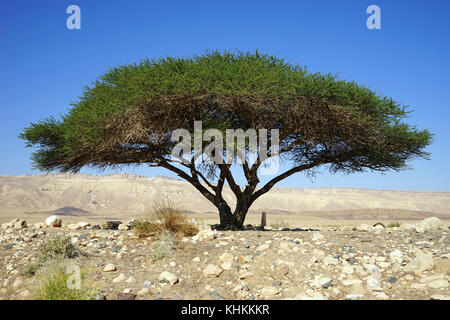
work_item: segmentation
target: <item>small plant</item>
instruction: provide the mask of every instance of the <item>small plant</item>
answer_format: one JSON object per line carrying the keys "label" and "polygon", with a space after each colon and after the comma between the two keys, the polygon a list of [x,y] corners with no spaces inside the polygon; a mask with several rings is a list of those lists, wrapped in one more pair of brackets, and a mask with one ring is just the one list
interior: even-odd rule
{"label": "small plant", "polygon": [[71,274],[67,272],[67,264],[60,262],[52,265],[48,265],[44,268],[39,276],[36,287],[33,291],[35,300],[94,300],[98,292],[87,285],[86,278],[86,269],[80,269],[81,284],[80,288],[71,288],[69,286]]}
{"label": "small plant", "polygon": [[46,263],[53,260],[60,261],[67,259],[72,259],[79,256],[81,252],[78,247],[71,242],[70,237],[57,237],[47,241],[40,245],[38,257],[37,261],[27,265],[23,268],[21,273],[23,276],[30,277],[34,276],[41,267]]}
{"label": "small plant", "polygon": [[42,265],[43,264],[39,261],[37,261],[26,265],[21,271],[21,274],[26,277],[29,278],[30,278],[36,274],[39,269]]}
{"label": "small plant", "polygon": [[394,223],[390,223],[388,226],[388,228],[400,227],[400,223],[398,222],[392,222]]}
{"label": "small plant", "polygon": [[272,223],[271,222],[271,227],[275,229],[286,228],[290,227],[290,224],[287,222],[283,220],[278,220],[276,221]]}
{"label": "small plant", "polygon": [[81,253],[78,247],[71,242],[70,237],[59,237],[49,240],[40,246],[39,251],[39,258],[44,260],[47,259],[71,259],[76,257],[80,255]]}
{"label": "small plant", "polygon": [[166,231],[172,234],[186,237],[187,236],[193,236],[198,233],[199,230],[197,226],[189,220],[187,216],[181,212],[181,210],[173,206],[174,205],[169,200],[154,204],[153,209],[147,220],[138,220],[134,227],[136,235],[140,237],[147,237],[153,235],[160,235]]}
{"label": "small plant", "polygon": [[164,231],[159,235],[160,241],[157,242],[153,244],[153,247],[151,255],[154,261],[158,261],[168,256],[172,256],[172,252],[176,247],[177,241],[172,234],[168,231]]}

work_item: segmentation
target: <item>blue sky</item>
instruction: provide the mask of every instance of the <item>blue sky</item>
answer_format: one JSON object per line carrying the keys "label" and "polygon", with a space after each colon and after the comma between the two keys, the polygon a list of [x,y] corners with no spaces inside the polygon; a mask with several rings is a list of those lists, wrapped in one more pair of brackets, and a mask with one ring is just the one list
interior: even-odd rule
{"label": "blue sky", "polygon": [[[293,63],[305,66],[312,72],[339,73],[342,79],[354,80],[411,107],[415,111],[408,120],[422,129],[426,128],[435,134],[435,141],[428,151],[432,153],[430,161],[421,160],[410,162],[412,170],[384,174],[372,173],[345,175],[331,175],[325,172],[311,181],[302,174],[293,175],[278,185],[284,186],[307,187],[349,187],[387,189],[450,191],[449,149],[450,129],[450,40],[450,0],[417,1],[412,0],[368,1],[333,0],[299,1],[161,1],[45,0],[39,1],[5,0],[0,2],[0,125],[1,142],[0,175],[39,174],[37,170],[32,170],[29,158],[31,152],[17,136],[29,123],[52,115],[57,116],[66,112],[71,101],[77,101],[83,86],[88,85],[111,66],[138,62],[146,57],[175,56],[188,56],[202,53],[208,49],[252,51],[256,50],[286,58]],[[81,9],[81,30],[68,30],[66,26],[66,7],[76,3]],[[381,30],[369,30],[366,26],[366,8],[373,3],[381,8]],[[122,171],[150,176],[157,175],[175,176],[161,168],[127,168]],[[96,173],[84,169],[83,173]]]}

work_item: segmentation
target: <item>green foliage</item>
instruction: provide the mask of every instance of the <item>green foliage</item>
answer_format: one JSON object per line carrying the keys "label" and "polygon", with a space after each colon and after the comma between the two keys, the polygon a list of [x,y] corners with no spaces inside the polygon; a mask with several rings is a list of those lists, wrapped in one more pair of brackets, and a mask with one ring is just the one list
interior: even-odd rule
{"label": "green foliage", "polygon": [[47,241],[40,245],[39,250],[37,261],[26,265],[21,271],[22,276],[31,277],[37,273],[39,269],[43,267],[46,263],[53,262],[53,263],[62,261],[66,259],[72,259],[76,257],[80,256],[81,252],[79,248],[71,242],[70,237],[57,237]]}
{"label": "green foliage", "polygon": [[398,222],[393,222],[389,224],[388,227],[389,228],[400,227],[400,223]]}
{"label": "green foliage", "polygon": [[[100,167],[138,163],[153,163],[156,156],[170,154],[170,147],[165,150],[166,142],[158,144],[148,138],[162,130],[171,131],[176,128],[190,128],[194,119],[203,121],[204,129],[217,128],[223,131],[229,128],[246,128],[259,125],[268,129],[277,128],[288,130],[282,134],[290,141],[302,141],[304,147],[319,149],[317,157],[321,156],[325,147],[332,153],[357,148],[352,159],[346,159],[332,166],[332,171],[357,171],[366,168],[377,170],[405,168],[407,159],[429,156],[422,149],[431,143],[432,134],[400,121],[407,116],[406,108],[391,98],[380,95],[371,90],[352,81],[341,80],[330,74],[310,73],[306,69],[276,57],[259,53],[227,52],[212,51],[192,58],[172,58],[146,59],[140,63],[121,66],[111,68],[90,86],[85,87],[79,100],[61,120],[51,118],[29,125],[20,136],[30,146],[38,147],[31,157],[35,167],[41,170],[77,171],[84,166]],[[294,148],[288,158],[296,163],[302,163],[305,154]],[[344,119],[348,116],[352,118],[335,130],[330,129],[338,119]],[[360,131],[343,133],[344,128],[368,128],[367,132]],[[234,111],[226,109],[232,104],[243,113],[232,115]],[[154,118],[136,120],[137,115],[149,114]],[[317,133],[319,129],[329,136],[318,140]],[[353,145],[349,140],[358,134],[359,145]],[[361,138],[369,133],[377,136],[364,142]],[[310,117],[315,117],[314,112],[326,118],[319,121]],[[302,120],[314,127],[312,131],[304,127]],[[299,103],[306,104],[306,112],[299,108]],[[328,109],[320,111],[320,104],[326,104]],[[192,109],[195,104],[202,105],[201,110]],[[164,118],[158,118],[159,113],[164,113]]]}
{"label": "green foliage", "polygon": [[166,257],[168,257],[172,255],[173,251],[176,247],[177,243],[177,239],[173,236],[173,234],[166,230],[159,234],[159,241],[153,244],[152,249],[151,256],[153,261],[158,261]]}
{"label": "green foliage", "polygon": [[80,289],[73,288],[69,288],[68,283],[69,278],[71,275],[66,272],[66,265],[60,262],[52,265],[47,265],[45,269],[39,274],[39,278],[33,291],[34,298],[37,300],[94,300],[98,292],[89,286],[86,280],[86,269],[81,269],[80,273],[82,284]]}
{"label": "green foliage", "polygon": [[56,238],[49,240],[42,244],[39,248],[39,260],[64,259],[71,259],[76,257],[80,255],[81,253],[77,245],[72,244],[70,237],[56,237]]}

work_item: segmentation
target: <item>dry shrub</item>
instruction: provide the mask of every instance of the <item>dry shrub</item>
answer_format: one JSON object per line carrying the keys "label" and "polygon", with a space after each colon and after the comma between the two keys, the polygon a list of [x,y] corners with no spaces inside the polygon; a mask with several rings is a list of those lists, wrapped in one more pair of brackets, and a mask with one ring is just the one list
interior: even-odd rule
{"label": "dry shrub", "polygon": [[277,230],[281,228],[286,228],[290,227],[290,224],[288,222],[279,219],[270,224],[270,225],[272,228]]}
{"label": "dry shrub", "polygon": [[199,231],[196,225],[189,221],[187,215],[183,214],[181,210],[173,204],[170,200],[167,200],[156,203],[153,207],[152,211],[146,220],[138,220],[134,227],[136,235],[140,237],[146,237],[154,235],[159,236],[165,232],[168,232],[175,235],[187,237],[188,236],[194,236]]}

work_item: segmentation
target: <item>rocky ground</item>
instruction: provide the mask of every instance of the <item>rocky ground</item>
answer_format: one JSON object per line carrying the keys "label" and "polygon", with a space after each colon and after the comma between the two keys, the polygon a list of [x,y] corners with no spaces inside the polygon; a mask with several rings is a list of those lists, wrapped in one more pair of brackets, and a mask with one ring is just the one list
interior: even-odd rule
{"label": "rocky ground", "polygon": [[78,245],[85,254],[75,262],[88,270],[93,286],[99,290],[98,299],[313,299],[450,299],[450,254],[449,227],[436,218],[429,218],[416,225],[403,224],[399,227],[389,228],[379,225],[375,227],[367,225],[335,227],[325,227],[318,230],[290,229],[279,230],[213,231],[205,226],[195,237],[181,239],[171,248],[159,257],[155,255],[161,242],[152,238],[137,238],[125,224],[120,226],[120,230],[107,230],[85,223],[59,226],[57,219],[47,219],[47,223],[27,225],[25,221],[18,219],[3,225],[0,230],[0,299],[32,299],[36,277],[26,278],[21,272],[25,266],[36,260],[40,244],[57,236],[70,236],[73,243]]}

